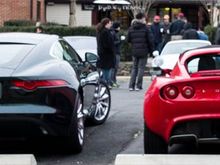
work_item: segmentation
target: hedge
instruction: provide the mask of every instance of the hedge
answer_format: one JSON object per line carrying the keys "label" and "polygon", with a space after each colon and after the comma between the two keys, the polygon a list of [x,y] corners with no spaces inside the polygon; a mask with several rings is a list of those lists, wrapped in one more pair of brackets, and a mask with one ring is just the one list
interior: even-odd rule
{"label": "hedge", "polygon": [[[43,24],[44,33],[51,34],[56,34],[60,36],[74,36],[78,35],[83,36],[96,36],[96,32],[95,27],[75,27],[71,28],[67,26],[44,26]],[[0,27],[0,32],[35,32],[35,26],[6,26],[4,27]],[[124,61],[130,61],[131,59],[130,52],[130,48],[129,44],[125,41],[123,43],[122,41],[121,52],[121,60]],[[121,34],[126,36],[127,32],[128,31],[122,31]]]}
{"label": "hedge", "polygon": [[217,31],[217,27],[212,27],[211,25],[207,25],[204,29],[204,31],[208,36],[211,43],[214,44],[216,29]]}

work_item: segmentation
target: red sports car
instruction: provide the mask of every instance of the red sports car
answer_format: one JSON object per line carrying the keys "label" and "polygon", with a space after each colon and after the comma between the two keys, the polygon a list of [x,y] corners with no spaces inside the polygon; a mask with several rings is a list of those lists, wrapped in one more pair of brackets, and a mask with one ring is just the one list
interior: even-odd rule
{"label": "red sports car", "polygon": [[166,153],[168,152],[168,146],[177,143],[193,142],[198,143],[220,142],[220,47],[212,46],[191,50],[183,53],[179,58],[173,70],[168,74],[166,76],[156,77],[153,81],[145,95],[144,104],[144,122],[145,126],[144,133],[144,145],[145,153],[153,154]]}

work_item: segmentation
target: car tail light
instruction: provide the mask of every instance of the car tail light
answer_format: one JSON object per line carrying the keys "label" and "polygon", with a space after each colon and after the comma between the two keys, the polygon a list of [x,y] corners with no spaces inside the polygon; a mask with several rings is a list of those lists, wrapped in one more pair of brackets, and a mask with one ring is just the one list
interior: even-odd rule
{"label": "car tail light", "polygon": [[177,87],[173,86],[168,86],[164,88],[164,94],[167,98],[172,99],[174,99],[178,96],[179,92]]}
{"label": "car tail light", "polygon": [[187,98],[188,99],[193,97],[195,93],[194,89],[192,88],[194,87],[188,86],[184,86],[182,89],[181,94],[182,92],[183,97]]}
{"label": "car tail light", "polygon": [[13,86],[25,89],[26,90],[34,90],[40,87],[47,87],[62,86],[67,85],[67,82],[63,80],[13,80],[12,83]]}

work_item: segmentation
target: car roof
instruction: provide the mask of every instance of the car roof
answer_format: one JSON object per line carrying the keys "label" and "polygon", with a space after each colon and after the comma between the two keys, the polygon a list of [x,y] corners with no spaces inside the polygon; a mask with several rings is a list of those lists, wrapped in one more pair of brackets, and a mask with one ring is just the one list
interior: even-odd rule
{"label": "car roof", "polygon": [[8,33],[0,33],[0,43],[16,43],[33,44],[38,44],[45,40],[49,39],[50,38],[58,38],[58,36],[56,35],[45,34],[39,33],[31,33],[15,32],[12,32]]}
{"label": "car roof", "polygon": [[74,38],[75,39],[80,38],[83,39],[81,38],[86,39],[96,39],[96,37],[94,36],[65,36],[62,38]]}
{"label": "car roof", "polygon": [[209,45],[211,46],[207,46],[194,49],[190,50],[187,51],[183,53],[180,57],[181,64],[182,64],[189,58],[195,56],[199,56],[208,54],[212,54],[216,53],[220,54],[220,45]]}
{"label": "car roof", "polygon": [[206,40],[190,39],[186,39],[184,40],[178,40],[170,41],[166,44],[182,43],[187,43],[196,42],[201,43],[202,42],[206,43],[210,43],[211,46],[211,42]]}

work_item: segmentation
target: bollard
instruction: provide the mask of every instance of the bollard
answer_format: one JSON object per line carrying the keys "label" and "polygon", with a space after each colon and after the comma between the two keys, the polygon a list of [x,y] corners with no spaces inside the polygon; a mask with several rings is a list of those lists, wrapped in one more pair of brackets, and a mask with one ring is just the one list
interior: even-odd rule
{"label": "bollard", "polygon": [[188,155],[184,154],[178,155],[174,154],[168,155],[161,155],[157,154],[153,155],[151,154],[147,155],[129,154],[120,154],[116,156],[115,165],[219,165],[220,163],[220,156],[218,155]]}
{"label": "bollard", "polygon": [[35,159],[34,155],[30,154],[8,154],[10,155],[6,154],[1,154],[0,157],[0,165],[37,165],[36,159]]}

